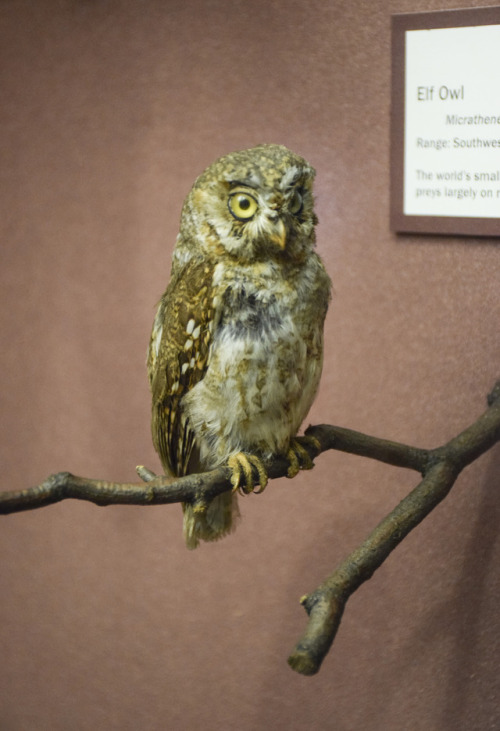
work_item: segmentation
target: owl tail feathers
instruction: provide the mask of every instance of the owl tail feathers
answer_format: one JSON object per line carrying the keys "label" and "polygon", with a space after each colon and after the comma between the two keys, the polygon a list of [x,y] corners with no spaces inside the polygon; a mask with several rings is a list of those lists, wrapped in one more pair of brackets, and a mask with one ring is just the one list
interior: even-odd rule
{"label": "owl tail feathers", "polygon": [[200,541],[215,541],[230,533],[235,529],[237,521],[240,515],[238,507],[237,495],[233,492],[226,492],[217,496],[208,506],[205,512],[196,512],[190,503],[183,503],[183,532],[188,549],[194,549],[198,547]]}

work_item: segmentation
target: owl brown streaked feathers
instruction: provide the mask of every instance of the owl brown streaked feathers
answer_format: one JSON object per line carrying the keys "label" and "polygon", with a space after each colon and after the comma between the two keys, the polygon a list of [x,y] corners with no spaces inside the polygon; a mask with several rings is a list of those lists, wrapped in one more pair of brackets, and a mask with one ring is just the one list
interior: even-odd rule
{"label": "owl brown streaked feathers", "polygon": [[[154,444],[167,474],[178,476],[208,470],[229,462],[237,485],[243,472],[248,482],[252,464],[257,470],[262,488],[267,479],[260,460],[278,454],[293,454],[294,438],[316,395],[322,367],[323,327],[330,294],[330,279],[314,249],[316,220],[312,191],[314,169],[303,159],[282,146],[271,144],[229,154],[214,162],[195,182],[182,208],[180,231],[174,252],[170,282],[160,302],[153,327],[148,356],[148,372],[152,395],[152,429]],[[184,503],[184,532],[188,548],[195,548],[201,540],[216,540],[231,531],[238,511],[235,491],[221,494],[201,513]]]}

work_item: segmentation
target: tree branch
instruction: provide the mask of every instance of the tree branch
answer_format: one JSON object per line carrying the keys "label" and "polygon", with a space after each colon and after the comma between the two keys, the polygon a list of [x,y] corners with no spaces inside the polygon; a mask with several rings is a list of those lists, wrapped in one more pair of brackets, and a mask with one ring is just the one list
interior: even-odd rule
{"label": "tree branch", "polygon": [[[401,541],[448,493],[462,469],[476,459],[500,440],[500,380],[488,398],[489,408],[475,423],[445,445],[436,449],[427,450],[370,436],[345,428],[327,425],[309,427],[302,443],[312,459],[329,448],[371,458],[392,465],[416,470],[423,475],[422,481],[375,529],[361,545],[312,593],[300,600],[310,617],[306,630],[288,660],[291,667],[302,674],[311,675],[317,672],[335,637],[347,600],[356,589],[367,580]],[[24,490],[0,493],[0,515],[43,507],[70,498],[89,501],[101,506],[114,504],[151,505],[190,502],[203,509],[217,495],[231,489],[230,470],[225,466],[209,472],[178,478],[158,476],[143,467],[137,467],[142,483],[118,483],[75,476],[68,472],[61,472],[50,476],[38,486]],[[278,457],[265,465],[270,478],[287,476],[288,460]]]}
{"label": "tree branch", "polygon": [[[208,472],[177,478],[158,476],[142,466],[136,468],[143,481],[135,483],[119,483],[76,476],[68,472],[60,472],[50,476],[39,485],[25,490],[0,493],[0,515],[40,508],[70,498],[88,501],[100,506],[106,506],[114,504],[143,505],[157,505],[184,502],[189,502],[201,506],[206,505],[218,494],[233,489],[230,479],[231,471],[225,466]],[[286,476],[289,465],[286,459],[279,457],[266,465],[270,479]],[[309,447],[310,452],[314,457],[319,451]]]}
{"label": "tree branch", "polygon": [[[500,381],[488,398],[489,408],[475,423],[445,445],[433,450],[416,450],[391,443],[385,449],[382,441],[359,435],[354,436],[353,441],[341,448],[347,451],[373,457],[389,463],[422,471],[423,478],[419,485],[390,512],[359,547],[312,593],[303,597],[301,601],[310,617],[305,632],[288,659],[290,666],[299,673],[311,676],[318,671],[336,635],[347,600],[362,583],[369,579],[397,545],[444,499],[455,482],[461,470],[493,446],[500,438]],[[332,437],[337,428],[319,427]],[[306,432],[317,437],[316,427]],[[364,439],[368,439],[372,451],[365,447]]]}

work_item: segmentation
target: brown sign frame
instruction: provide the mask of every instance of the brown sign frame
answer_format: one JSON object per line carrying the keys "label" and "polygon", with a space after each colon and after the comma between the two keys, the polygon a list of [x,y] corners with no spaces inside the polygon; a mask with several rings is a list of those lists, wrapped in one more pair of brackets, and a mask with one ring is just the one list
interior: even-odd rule
{"label": "brown sign frame", "polygon": [[392,15],[392,77],[391,122],[391,196],[390,219],[391,229],[398,232],[500,237],[500,210],[498,218],[480,218],[425,215],[405,215],[404,210],[404,195],[405,113],[405,83],[406,31],[413,30],[463,27],[500,24],[500,6],[482,7],[457,10]]}

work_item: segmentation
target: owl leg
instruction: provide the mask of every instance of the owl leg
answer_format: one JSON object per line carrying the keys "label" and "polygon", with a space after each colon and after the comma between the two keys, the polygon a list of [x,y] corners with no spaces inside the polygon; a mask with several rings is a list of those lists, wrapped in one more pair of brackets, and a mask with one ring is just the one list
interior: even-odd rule
{"label": "owl leg", "polygon": [[290,479],[296,476],[300,469],[312,469],[314,465],[312,460],[308,452],[303,445],[306,444],[312,446],[320,451],[320,443],[313,437],[304,436],[300,437],[296,437],[291,440],[290,447],[287,453],[289,464],[287,475]]}
{"label": "owl leg", "polygon": [[[261,493],[265,488],[268,481],[268,477],[265,469],[260,459],[254,455],[242,452],[240,452],[228,458],[228,465],[232,472],[231,481],[233,485],[233,491],[238,490],[243,494],[247,494],[251,492]],[[252,466],[258,472],[258,482],[260,489],[255,491],[254,487],[255,485]],[[242,484],[242,478],[244,478],[244,484]]]}

